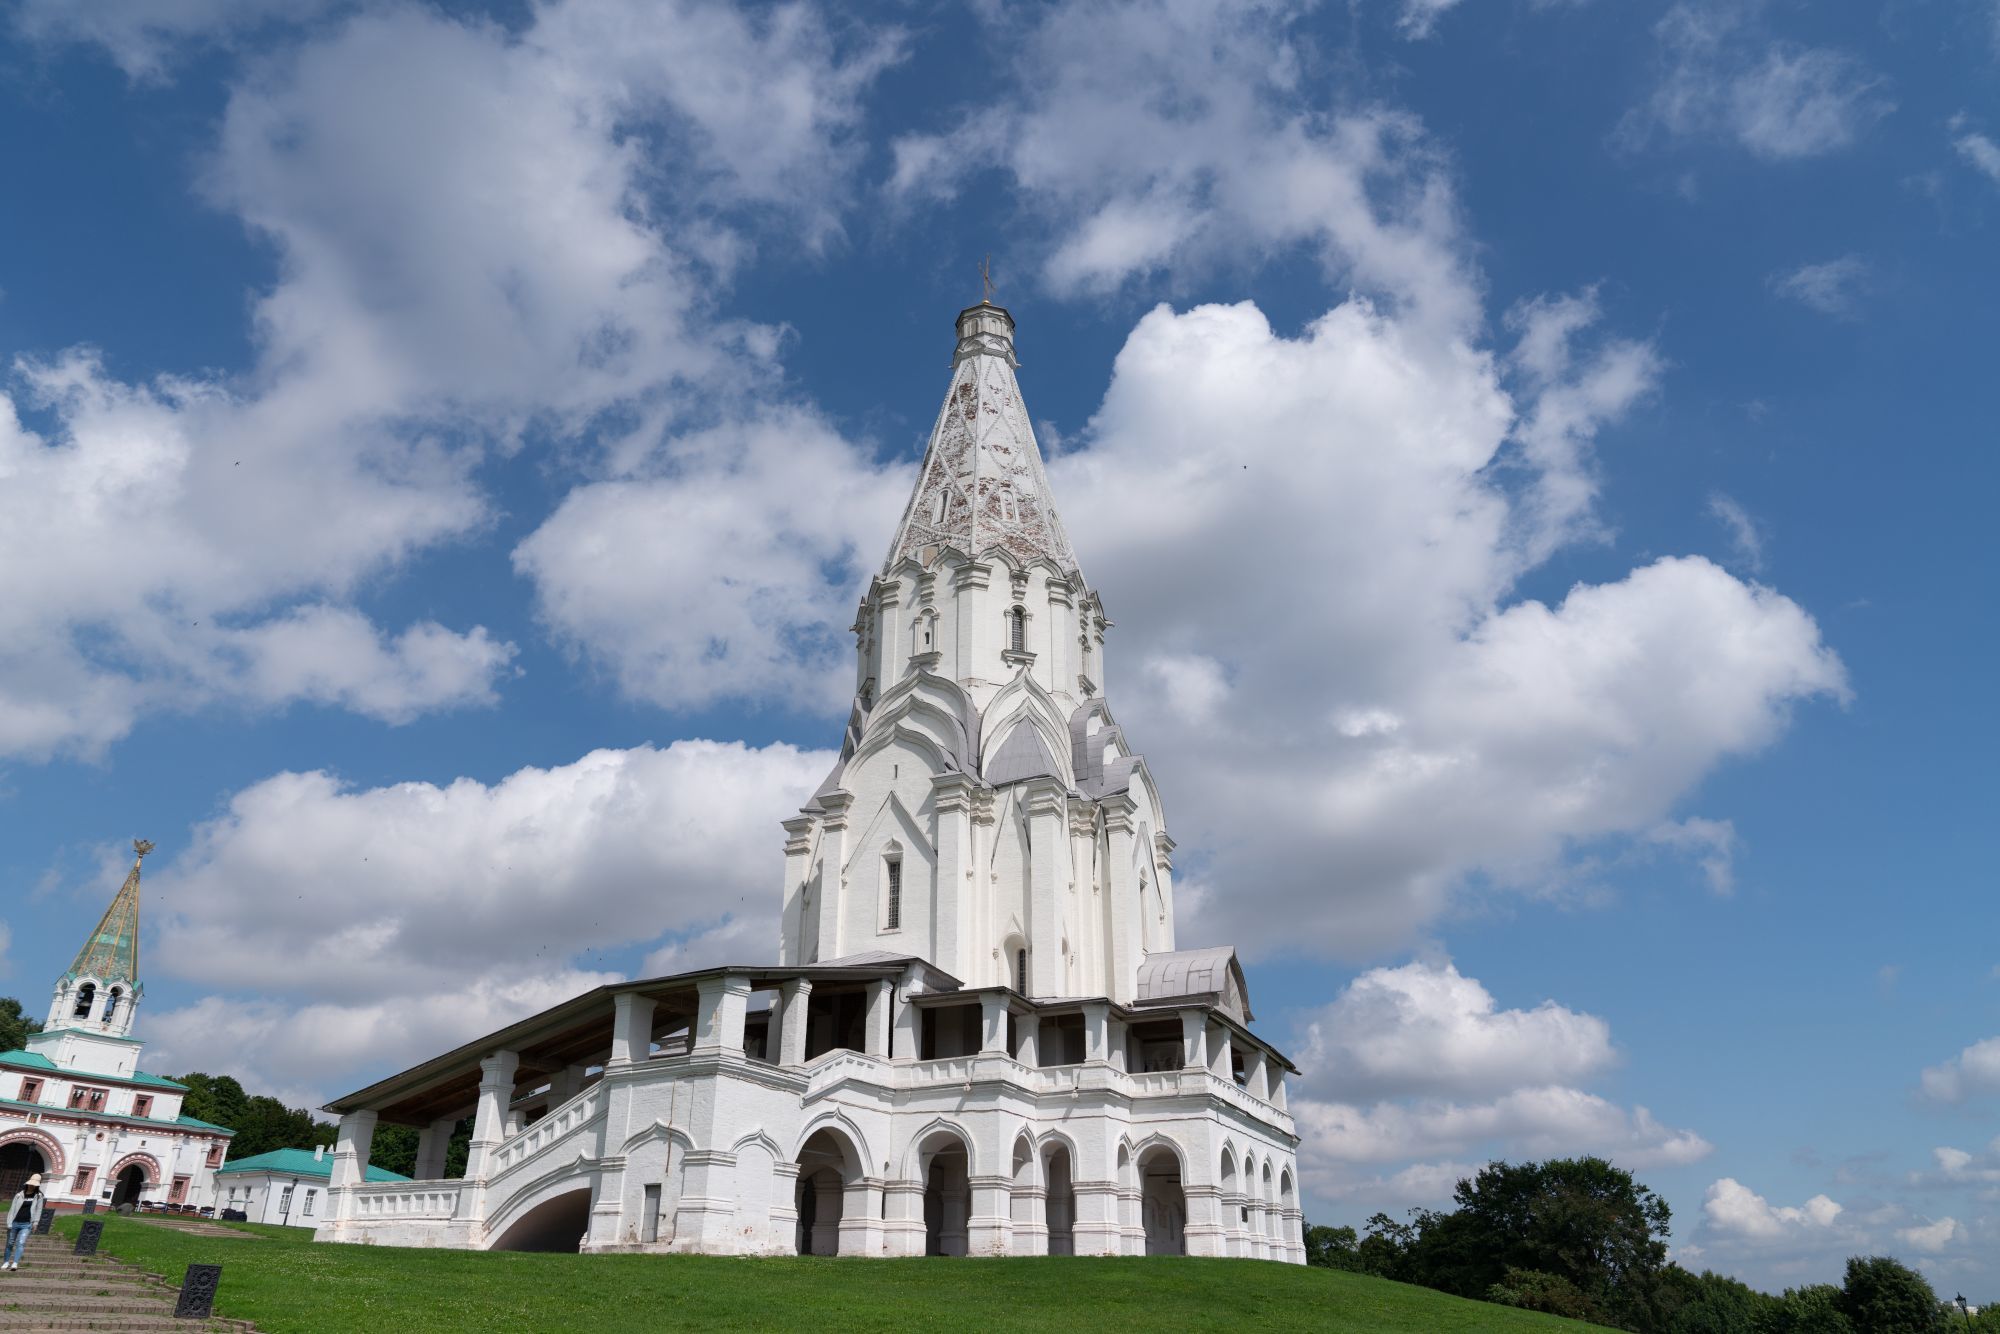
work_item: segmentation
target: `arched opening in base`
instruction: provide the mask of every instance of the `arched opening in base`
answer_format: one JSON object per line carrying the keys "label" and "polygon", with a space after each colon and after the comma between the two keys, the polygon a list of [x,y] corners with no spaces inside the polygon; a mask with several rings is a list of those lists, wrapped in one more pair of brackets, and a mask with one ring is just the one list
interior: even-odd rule
{"label": "arched opening in base", "polygon": [[[19,1142],[0,1146],[0,1197],[9,1199],[21,1190],[30,1175],[47,1173],[46,1161],[40,1151],[31,1145]],[[45,1180],[44,1189],[50,1184]]]}
{"label": "arched opening in base", "polygon": [[1141,1181],[1141,1208],[1147,1255],[1182,1255],[1186,1254],[1185,1237],[1186,1207],[1180,1163],[1173,1151],[1155,1146],[1142,1155],[1138,1164]]}
{"label": "arched opening in base", "polygon": [[587,1186],[555,1197],[533,1207],[507,1228],[489,1249],[497,1251],[577,1253],[588,1230],[592,1192]]}
{"label": "arched opening in base", "polygon": [[924,1184],[925,1254],[931,1256],[964,1256],[968,1254],[967,1226],[970,1200],[968,1151],[965,1142],[949,1131],[938,1131],[927,1140],[920,1152]]}
{"label": "arched opening in base", "polygon": [[117,1174],[111,1202],[113,1210],[129,1205],[137,1206],[145,1185],[145,1174],[143,1169],[135,1165],[126,1168]]}
{"label": "arched opening in base", "polygon": [[1067,1146],[1058,1144],[1048,1148],[1043,1157],[1043,1176],[1046,1187],[1045,1210],[1049,1255],[1075,1255],[1074,1231],[1075,1201],[1070,1154]]}
{"label": "arched opening in base", "polygon": [[840,1225],[844,1216],[846,1185],[859,1177],[860,1163],[849,1142],[829,1128],[814,1132],[801,1149],[798,1160],[800,1170],[795,1196],[798,1220],[795,1241],[798,1255],[835,1255],[839,1254]]}

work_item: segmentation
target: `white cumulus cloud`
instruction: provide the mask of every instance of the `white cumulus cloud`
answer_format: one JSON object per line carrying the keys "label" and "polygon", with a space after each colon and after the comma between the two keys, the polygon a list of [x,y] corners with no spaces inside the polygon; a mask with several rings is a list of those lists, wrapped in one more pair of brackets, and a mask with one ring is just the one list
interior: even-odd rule
{"label": "white cumulus cloud", "polygon": [[2000,1092],[2000,1037],[1993,1037],[1969,1045],[1951,1059],[1923,1069],[1920,1078],[1920,1088],[1924,1096],[1936,1101],[1955,1104],[1974,1098]]}
{"label": "white cumulus cloud", "polygon": [[1703,1210],[1707,1224],[1716,1230],[1756,1241],[1768,1241],[1792,1237],[1802,1232],[1830,1229],[1842,1214],[1842,1206],[1823,1194],[1814,1196],[1800,1206],[1772,1206],[1767,1200],[1733,1178],[1724,1177],[1712,1183],[1705,1194]]}

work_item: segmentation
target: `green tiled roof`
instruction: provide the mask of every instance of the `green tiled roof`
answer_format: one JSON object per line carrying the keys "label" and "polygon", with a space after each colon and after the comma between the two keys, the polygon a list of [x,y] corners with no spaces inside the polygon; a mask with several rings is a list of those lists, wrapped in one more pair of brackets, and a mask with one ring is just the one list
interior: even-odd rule
{"label": "green tiled roof", "polygon": [[[309,1150],[289,1148],[272,1151],[227,1163],[216,1171],[217,1176],[230,1173],[267,1172],[281,1175],[306,1176],[330,1179],[333,1157],[331,1149],[318,1158]],[[371,1164],[367,1169],[365,1180],[371,1182],[406,1181],[412,1179]]]}
{"label": "green tiled roof", "polygon": [[128,1076],[67,1069],[57,1065],[48,1058],[38,1053],[17,1050],[0,1054],[0,1066],[46,1071],[86,1082],[93,1081],[114,1082],[160,1088],[184,1092],[188,1086],[158,1076],[136,1071]]}
{"label": "green tiled roof", "polygon": [[151,845],[140,841],[135,844],[136,857],[133,867],[94,931],[84,944],[65,977],[91,976],[106,984],[121,982],[134,985],[138,980],[138,940],[141,864]]}
{"label": "green tiled roof", "polygon": [[180,1117],[173,1120],[98,1112],[74,1111],[40,1102],[31,1103],[10,1099],[0,1099],[0,1109],[18,1109],[24,1112],[54,1113],[87,1117],[95,1121],[111,1121],[124,1125],[157,1130],[181,1129],[206,1131],[225,1136],[233,1136],[236,1131],[188,1117]]}

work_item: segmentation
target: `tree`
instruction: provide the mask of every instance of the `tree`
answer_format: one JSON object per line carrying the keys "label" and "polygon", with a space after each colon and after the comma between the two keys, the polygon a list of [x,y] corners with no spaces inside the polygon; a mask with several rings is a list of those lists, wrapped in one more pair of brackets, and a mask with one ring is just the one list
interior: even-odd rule
{"label": "tree", "polygon": [[10,997],[0,997],[0,1052],[9,1052],[23,1049],[27,1036],[42,1031],[42,1024],[24,1014],[22,1004],[18,999]]}
{"label": "tree", "polygon": [[1892,1257],[1873,1256],[1849,1258],[1839,1307],[1859,1334],[1931,1334],[1944,1328],[1942,1307],[1928,1281],[1915,1271]]}
{"label": "tree", "polygon": [[1854,1326],[1842,1310],[1842,1290],[1833,1284],[1818,1284],[1785,1291],[1761,1317],[1754,1334],[1854,1334]]}
{"label": "tree", "polygon": [[1742,1334],[1762,1328],[1759,1323],[1778,1305],[1778,1300],[1730,1277],[1706,1271],[1697,1275],[1676,1264],[1668,1264],[1654,1293],[1651,1328],[1671,1334]]}
{"label": "tree", "polygon": [[1335,1227],[1309,1224],[1304,1229],[1304,1244],[1308,1265],[1357,1272],[1362,1269],[1358,1235],[1352,1226]]}
{"label": "tree", "polygon": [[308,1110],[287,1108],[280,1100],[266,1095],[248,1095],[236,1078],[196,1072],[178,1077],[177,1081],[189,1087],[183,1102],[183,1114],[230,1128],[236,1132],[230,1144],[228,1160],[236,1161],[283,1148],[311,1148],[335,1143],[335,1126],[315,1119]]}
{"label": "tree", "polygon": [[[372,1142],[371,1159],[372,1165],[407,1176],[414,1175],[420,1131],[415,1128],[390,1124],[378,1125]],[[447,1178],[462,1178],[469,1151],[471,1127],[468,1119],[458,1122],[447,1145],[443,1174]],[[1310,1251],[1310,1228],[1307,1243]]]}

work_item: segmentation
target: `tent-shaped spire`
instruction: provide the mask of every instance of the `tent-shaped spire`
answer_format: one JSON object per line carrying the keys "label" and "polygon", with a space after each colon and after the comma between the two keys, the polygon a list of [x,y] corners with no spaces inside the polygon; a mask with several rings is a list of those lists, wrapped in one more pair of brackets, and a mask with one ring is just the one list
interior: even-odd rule
{"label": "tent-shaped spire", "polygon": [[138,982],[138,938],[140,903],[141,862],[155,845],[145,840],[134,840],[135,861],[122,886],[65,975],[64,981],[82,976],[92,977],[103,983],[121,982],[131,985]]}
{"label": "tent-shaped spire", "polygon": [[959,313],[952,381],[926,450],[918,481],[884,566],[887,571],[909,556],[926,561],[926,549],[951,546],[973,557],[998,546],[1024,565],[1039,558],[1054,562],[1067,576],[1081,573],[1053,503],[1036,440],[1016,382],[1012,316],[1003,308],[984,301]]}

